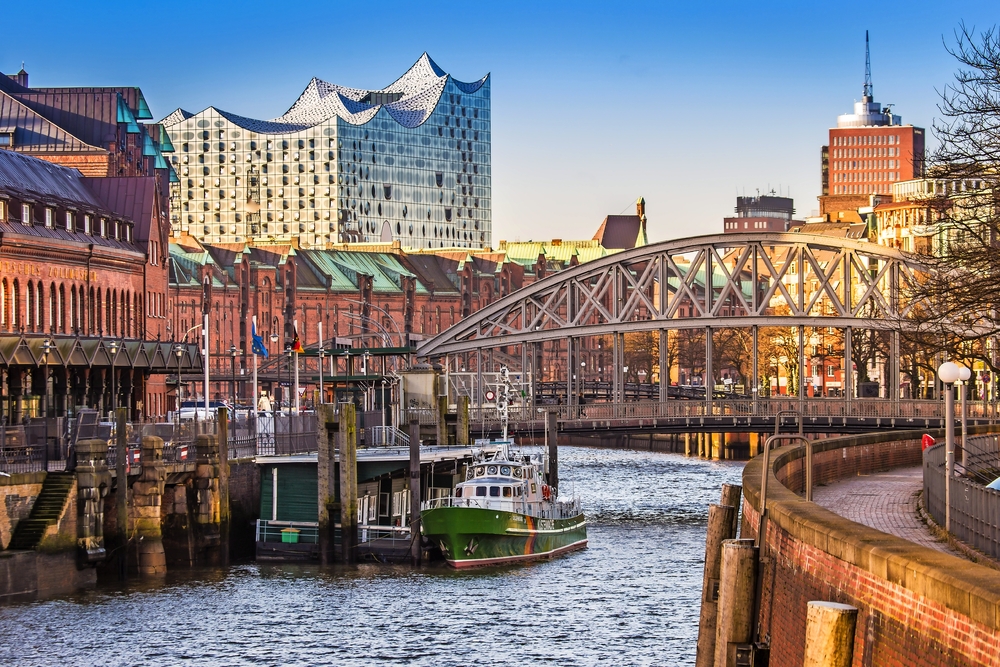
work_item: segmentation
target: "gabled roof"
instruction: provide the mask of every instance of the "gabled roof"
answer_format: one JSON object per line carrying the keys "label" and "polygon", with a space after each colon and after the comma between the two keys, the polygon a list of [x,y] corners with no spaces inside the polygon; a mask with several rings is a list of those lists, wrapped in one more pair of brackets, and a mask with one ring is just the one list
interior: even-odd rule
{"label": "gabled roof", "polygon": [[640,215],[609,215],[604,220],[593,238],[605,248],[611,250],[618,250],[635,248],[646,244],[645,231]]}
{"label": "gabled roof", "polygon": [[[14,131],[13,141],[15,150],[32,153],[37,152],[85,153],[95,152],[108,153],[105,149],[86,143],[57,125],[5,92],[0,91],[0,131]],[[7,79],[1,73],[0,79]]]}
{"label": "gabled roof", "polygon": [[151,177],[128,177],[82,178],[83,182],[104,201],[111,210],[132,220],[134,224],[135,239],[144,241],[148,241],[156,204],[156,178]]}

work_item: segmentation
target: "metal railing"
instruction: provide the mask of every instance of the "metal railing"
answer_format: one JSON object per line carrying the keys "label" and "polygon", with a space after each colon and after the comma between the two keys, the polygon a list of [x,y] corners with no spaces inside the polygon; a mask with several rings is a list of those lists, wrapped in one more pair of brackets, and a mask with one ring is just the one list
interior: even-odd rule
{"label": "metal railing", "polygon": [[369,447],[399,447],[404,448],[409,446],[410,440],[409,435],[394,426],[375,426],[365,430],[365,445]]}
{"label": "metal railing", "polygon": [[[993,558],[1000,558],[1000,492],[985,487],[965,477],[956,475],[952,478],[950,518],[951,534],[962,542]],[[939,525],[945,526],[947,473],[945,463],[945,444],[939,444],[925,450],[923,468],[924,502],[929,513]]]}
{"label": "metal railing", "polygon": [[283,542],[283,536],[282,531],[290,529],[297,531],[295,543],[317,544],[319,540],[318,522],[273,521],[258,519],[256,523],[256,542]]}

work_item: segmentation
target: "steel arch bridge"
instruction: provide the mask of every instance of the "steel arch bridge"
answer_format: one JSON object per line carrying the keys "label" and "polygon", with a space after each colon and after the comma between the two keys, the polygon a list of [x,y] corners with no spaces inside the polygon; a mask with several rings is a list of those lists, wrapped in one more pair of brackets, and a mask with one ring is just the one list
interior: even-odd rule
{"label": "steel arch bridge", "polygon": [[[565,270],[511,293],[422,344],[417,356],[444,364],[453,396],[466,393],[480,418],[489,411],[489,375],[505,365],[525,380],[524,419],[534,419],[535,405],[558,404],[565,421],[591,414],[635,413],[637,404],[661,404],[653,412],[663,416],[681,409],[689,416],[695,405],[667,407],[668,398],[700,399],[709,405],[697,408],[698,415],[718,414],[718,407],[735,400],[753,400],[752,413],[768,413],[759,374],[758,332],[786,331],[797,351],[796,396],[781,395],[783,406],[796,397],[796,407],[805,414],[849,417],[857,412],[854,380],[856,332],[880,331],[887,344],[879,359],[881,386],[864,408],[865,416],[905,417],[916,408],[914,400],[907,409],[900,408],[900,334],[908,329],[911,305],[905,301],[908,289],[925,269],[914,256],[864,241],[796,233],[719,234],[673,240],[621,252]],[[626,377],[625,335],[647,331],[655,348],[658,333],[659,359],[666,359],[667,337],[701,329],[704,333],[703,380],[699,386],[676,386],[666,369],[648,383]],[[844,372],[838,399],[806,395],[806,329],[838,332]],[[749,330],[751,362],[741,395],[718,391],[713,370],[713,332],[726,329]],[[918,411],[925,417],[938,412],[937,405],[923,405]],[[606,361],[594,362],[594,339]],[[886,403],[885,409],[872,407],[879,398]],[[643,416],[656,417],[644,408]]]}

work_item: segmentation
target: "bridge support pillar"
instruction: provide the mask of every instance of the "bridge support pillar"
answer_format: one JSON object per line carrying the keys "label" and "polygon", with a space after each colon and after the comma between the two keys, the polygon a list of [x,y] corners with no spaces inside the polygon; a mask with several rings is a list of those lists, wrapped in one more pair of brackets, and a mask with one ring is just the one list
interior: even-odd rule
{"label": "bridge support pillar", "polygon": [[164,490],[166,474],[163,458],[163,442],[161,438],[150,436],[142,438],[141,457],[141,470],[139,478],[132,486],[132,516],[135,534],[137,538],[138,564],[139,575],[143,577],[152,577],[165,576],[167,572],[161,525],[161,501]]}
{"label": "bridge support pillar", "polygon": [[722,550],[715,649],[715,667],[736,667],[736,644],[746,644],[752,640],[754,595],[756,575],[757,550],[753,540],[725,540],[722,544]]}
{"label": "bridge support pillar", "polygon": [[107,465],[108,445],[107,440],[77,440],[76,448],[77,466],[76,464],[78,522],[77,527],[77,547],[80,565],[85,565],[105,560],[106,546],[104,536],[104,498],[111,487],[111,480]]}
{"label": "bridge support pillar", "polygon": [[854,639],[858,609],[849,605],[824,601],[809,601],[807,608],[804,658],[803,667],[851,667],[853,660]]}
{"label": "bridge support pillar", "polygon": [[220,478],[222,474],[217,435],[199,435],[196,439],[196,468],[194,482],[196,497],[195,508],[196,548],[204,557],[200,559],[203,564],[220,565],[225,562],[224,552],[229,547],[222,542],[222,506]]}
{"label": "bridge support pillar", "polygon": [[687,456],[691,456],[692,451],[690,433],[683,434],[684,440],[684,454]]}

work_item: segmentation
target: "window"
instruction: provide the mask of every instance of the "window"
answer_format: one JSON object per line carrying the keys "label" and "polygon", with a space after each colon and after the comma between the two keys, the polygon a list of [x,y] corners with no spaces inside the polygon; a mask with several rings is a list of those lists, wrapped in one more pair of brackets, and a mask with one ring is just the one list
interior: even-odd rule
{"label": "window", "polygon": [[49,208],[45,208],[45,228],[54,228],[54,214],[53,209]]}
{"label": "window", "polygon": [[92,217],[89,215],[84,215],[84,233],[88,234],[88,235],[92,234]]}
{"label": "window", "polygon": [[74,231],[74,214],[70,211],[66,211],[65,216],[65,229],[68,231]]}
{"label": "window", "polygon": [[31,205],[26,203],[21,205],[21,216],[22,224],[26,225],[30,225],[32,223],[31,214]]}
{"label": "window", "polygon": [[835,367],[831,365],[827,367],[827,372],[826,374],[828,378],[832,378],[835,377]]}
{"label": "window", "polygon": [[490,488],[489,486],[490,497],[500,497],[500,487],[498,486],[491,486]]}
{"label": "window", "polygon": [[486,487],[480,486],[476,488],[476,496],[479,497],[484,497],[487,495],[487,491]]}

